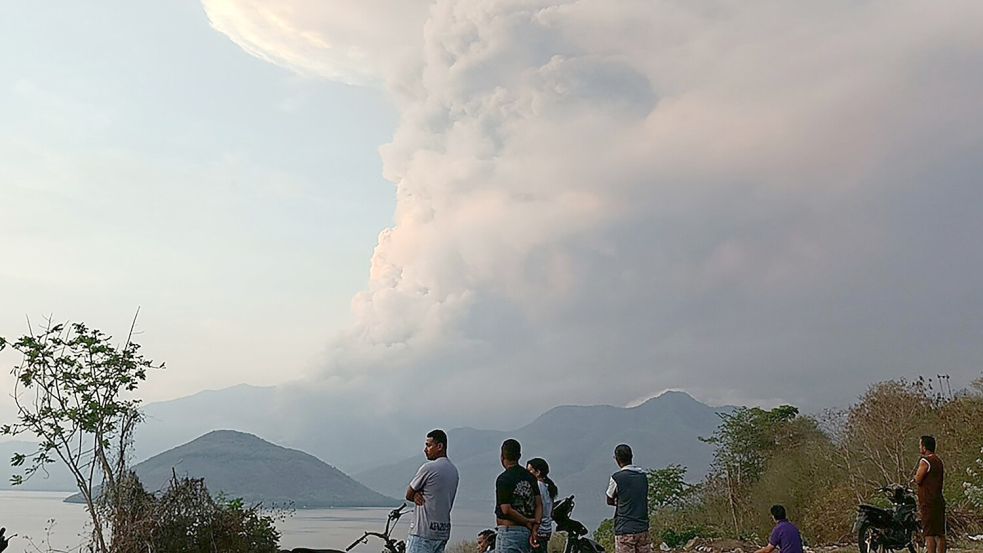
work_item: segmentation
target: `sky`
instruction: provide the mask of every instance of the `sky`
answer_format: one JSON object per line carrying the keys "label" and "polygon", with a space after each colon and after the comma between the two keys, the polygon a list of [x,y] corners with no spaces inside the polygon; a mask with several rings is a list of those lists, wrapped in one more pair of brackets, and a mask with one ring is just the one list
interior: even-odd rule
{"label": "sky", "polygon": [[143,388],[151,401],[239,383],[299,385],[352,408],[378,412],[442,410],[462,423],[491,427],[565,403],[633,404],[667,389],[682,389],[709,403],[843,405],[880,379],[950,374],[956,386],[968,384],[983,370],[983,211],[983,36],[977,31],[983,4],[969,0],[938,7],[918,2],[785,2],[593,0],[208,0],[90,6],[8,6],[0,20],[0,63],[0,315],[0,336],[23,331],[24,315],[79,319],[121,334],[138,305],[144,350],[170,367]]}
{"label": "sky", "polygon": [[248,55],[211,27],[202,6],[195,2],[119,2],[90,6],[54,4],[7,5],[0,19],[0,44],[7,55],[0,57],[0,308],[0,336],[18,336],[26,331],[26,316],[37,326],[49,314],[60,320],[80,320],[122,337],[139,306],[139,339],[148,354],[171,367],[143,389],[150,401],[243,382],[263,385],[298,378],[320,362],[325,338],[347,324],[351,296],[363,286],[377,234],[392,221],[394,187],[383,179],[377,147],[390,138],[397,113],[383,91],[306,78]]}

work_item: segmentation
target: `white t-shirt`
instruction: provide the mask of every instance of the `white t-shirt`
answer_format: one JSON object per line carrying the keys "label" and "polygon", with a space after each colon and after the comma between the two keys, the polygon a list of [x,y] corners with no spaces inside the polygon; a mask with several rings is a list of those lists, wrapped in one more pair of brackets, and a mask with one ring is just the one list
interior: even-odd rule
{"label": "white t-shirt", "polygon": [[412,489],[422,493],[424,497],[424,505],[415,505],[415,515],[410,525],[409,534],[429,539],[446,540],[450,538],[451,520],[450,515],[455,498],[459,480],[458,471],[446,456],[424,463],[409,484]]}
{"label": "white t-shirt", "polygon": [[540,536],[544,536],[551,535],[553,523],[552,518],[553,500],[549,494],[548,487],[543,481],[538,481],[543,507],[542,516],[542,522],[537,534]]}

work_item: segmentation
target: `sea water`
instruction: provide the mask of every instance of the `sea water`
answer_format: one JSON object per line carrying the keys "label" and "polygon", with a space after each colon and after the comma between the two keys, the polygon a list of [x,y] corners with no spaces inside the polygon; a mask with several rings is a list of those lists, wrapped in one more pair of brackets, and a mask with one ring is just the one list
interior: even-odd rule
{"label": "sea water", "polygon": [[[63,503],[63,499],[72,494],[65,492],[0,491],[0,526],[7,527],[7,535],[17,534],[6,553],[36,552],[31,542],[46,552],[49,545],[52,549],[75,551],[86,538],[88,515],[83,505]],[[389,509],[365,508],[322,509],[296,510],[276,522],[281,534],[280,546],[285,549],[297,547],[328,548],[342,549],[361,536],[363,531],[383,531]],[[494,526],[494,517],[490,507],[486,510],[474,505],[456,505],[453,513],[451,542],[473,539],[480,530]],[[376,553],[382,549],[382,541],[370,537],[368,543],[359,545],[353,552]],[[400,540],[405,538],[412,512],[401,519],[392,535]]]}

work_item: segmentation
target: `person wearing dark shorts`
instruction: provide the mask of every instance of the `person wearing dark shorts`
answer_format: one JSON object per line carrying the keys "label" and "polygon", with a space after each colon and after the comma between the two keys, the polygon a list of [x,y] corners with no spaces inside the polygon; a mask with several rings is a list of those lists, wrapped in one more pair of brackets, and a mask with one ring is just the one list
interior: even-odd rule
{"label": "person wearing dark shorts", "polygon": [[537,545],[537,530],[541,527],[543,507],[538,483],[535,477],[518,463],[521,456],[520,443],[513,439],[508,439],[502,444],[500,461],[505,470],[497,477],[495,485],[496,493],[495,511],[497,524],[495,546],[496,553],[530,553],[531,548]]}
{"label": "person wearing dark shorts", "polygon": [[759,549],[754,553],[772,553],[776,548],[782,553],[803,553],[803,546],[800,532],[796,526],[787,520],[787,516],[786,509],[781,505],[773,505],[770,510],[772,517],[776,523],[771,533],[768,545]]}
{"label": "person wearing dark shorts", "polygon": [[944,476],[944,465],[941,459],[935,454],[936,442],[935,437],[926,435],[920,438],[919,450],[921,455],[914,480],[917,485],[919,512],[926,543],[926,553],[946,553],[946,539],[945,502],[943,494]]}

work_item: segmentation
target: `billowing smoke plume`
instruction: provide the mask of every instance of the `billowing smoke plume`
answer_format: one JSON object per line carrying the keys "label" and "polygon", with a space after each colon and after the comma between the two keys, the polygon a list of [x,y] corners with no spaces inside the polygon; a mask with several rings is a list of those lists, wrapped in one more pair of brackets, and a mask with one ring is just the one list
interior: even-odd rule
{"label": "billowing smoke plume", "polygon": [[305,73],[354,83],[385,83],[402,112],[392,143],[381,147],[386,177],[397,185],[395,224],[380,234],[367,287],[353,299],[353,326],[334,340],[321,378],[328,387],[373,408],[433,404],[479,423],[487,414],[524,416],[560,402],[630,402],[668,388],[683,388],[711,401],[787,401],[812,406],[847,400],[876,379],[943,372],[968,382],[983,364],[983,253],[977,241],[983,234],[983,35],[978,30],[983,4],[964,0],[941,9],[921,3],[552,0],[349,1],[280,0],[275,7],[251,0],[204,0],[212,25],[254,54]]}

